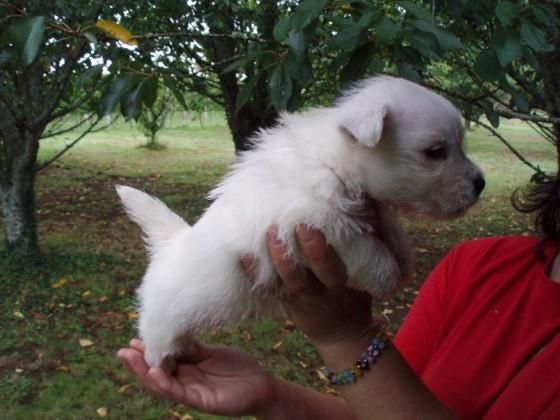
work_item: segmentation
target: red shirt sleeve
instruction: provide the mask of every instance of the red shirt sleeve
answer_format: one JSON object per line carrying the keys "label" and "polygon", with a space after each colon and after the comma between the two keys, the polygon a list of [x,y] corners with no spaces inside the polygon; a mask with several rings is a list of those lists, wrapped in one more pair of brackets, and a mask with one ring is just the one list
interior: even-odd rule
{"label": "red shirt sleeve", "polygon": [[423,285],[411,309],[399,331],[395,339],[396,347],[416,373],[420,377],[430,359],[441,332],[443,322],[449,300],[448,292],[448,274],[455,252],[454,250],[437,265]]}

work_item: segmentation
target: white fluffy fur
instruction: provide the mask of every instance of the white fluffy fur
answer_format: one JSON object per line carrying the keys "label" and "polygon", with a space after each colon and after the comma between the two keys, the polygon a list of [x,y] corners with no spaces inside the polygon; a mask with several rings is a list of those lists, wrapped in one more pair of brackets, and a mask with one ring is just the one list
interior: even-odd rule
{"label": "white fluffy fur", "polygon": [[[255,149],[240,156],[225,179],[210,193],[213,202],[197,223],[191,227],[158,200],[130,187],[118,186],[117,190],[128,213],[143,229],[151,255],[151,261],[138,292],[140,336],[147,348],[146,357],[150,365],[160,365],[165,356],[179,352],[179,337],[229,322],[241,320],[255,315],[272,313],[281,307],[270,292],[274,271],[266,249],[266,231],[273,223],[279,227],[279,238],[288,243],[291,254],[301,261],[294,240],[294,232],[297,224],[306,224],[321,230],[345,262],[352,285],[380,295],[394,288],[411,270],[411,253],[405,235],[391,209],[402,209],[408,213],[447,218],[458,216],[474,203],[483,185],[481,171],[463,154],[462,147],[463,129],[459,112],[445,99],[420,86],[399,78],[379,77],[365,81],[330,108],[318,109],[301,114],[284,114],[276,127],[259,133],[255,139]],[[379,203],[375,216],[386,235],[376,235],[371,225],[363,221],[365,196]],[[259,260],[257,282],[249,282],[240,264],[241,255],[252,255]],[[430,156],[426,151],[445,147],[444,157]]]}

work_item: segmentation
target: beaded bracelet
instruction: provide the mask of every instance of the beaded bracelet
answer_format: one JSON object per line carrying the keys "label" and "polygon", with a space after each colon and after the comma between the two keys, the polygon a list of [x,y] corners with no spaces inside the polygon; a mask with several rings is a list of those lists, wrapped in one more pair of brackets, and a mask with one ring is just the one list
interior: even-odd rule
{"label": "beaded bracelet", "polygon": [[379,331],[372,340],[359,359],[349,368],[345,369],[338,373],[334,373],[327,368],[324,368],[320,371],[331,385],[354,383],[359,377],[363,376],[364,372],[370,368],[377,360],[381,355],[386,347],[386,345],[388,338],[384,331]]}

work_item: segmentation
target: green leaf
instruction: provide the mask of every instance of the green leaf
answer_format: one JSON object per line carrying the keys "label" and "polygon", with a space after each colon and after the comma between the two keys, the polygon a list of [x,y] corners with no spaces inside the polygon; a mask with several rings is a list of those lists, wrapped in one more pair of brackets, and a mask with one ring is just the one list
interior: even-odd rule
{"label": "green leaf", "polygon": [[369,62],[375,57],[375,46],[371,43],[366,43],[358,48],[352,55],[350,59],[341,72],[340,78],[343,85],[347,83],[363,77],[368,68]]}
{"label": "green leaf", "polygon": [[259,79],[260,75],[256,75],[251,78],[245,83],[243,85],[240,89],[237,95],[236,102],[236,112],[238,112],[248,101]]}
{"label": "green leaf", "polygon": [[295,30],[291,30],[288,35],[288,44],[291,50],[298,61],[302,61],[305,56],[306,49],[308,44],[308,39],[302,31]]}
{"label": "green leaf", "polygon": [[226,67],[222,72],[222,74],[226,74],[237,70],[246,66],[249,62],[254,60],[257,57],[263,53],[259,49],[258,51],[254,51],[236,60]]}
{"label": "green leaf", "polygon": [[408,64],[400,63],[398,64],[397,65],[397,69],[399,76],[420,84],[422,80],[418,72],[411,66]]}
{"label": "green leaf", "polygon": [[351,27],[344,29],[337,33],[330,43],[330,47],[335,48],[339,48],[347,50],[351,50],[360,44],[366,32],[366,29],[360,26],[355,25]]}
{"label": "green leaf", "polygon": [[555,48],[546,40],[546,33],[542,30],[534,25],[532,22],[524,20],[521,27],[521,36],[525,43],[535,51],[551,51]]}
{"label": "green leaf", "polygon": [[141,95],[142,103],[149,108],[153,106],[157,98],[158,90],[158,79],[154,77],[148,78],[143,80],[140,85],[141,89]]}
{"label": "green leaf", "polygon": [[33,62],[37,56],[41,44],[43,40],[45,25],[45,17],[41,16],[34,16],[36,17],[23,18],[16,20],[10,27],[11,36],[17,50],[20,61],[23,66],[27,66]]}
{"label": "green leaf", "polygon": [[290,77],[300,85],[304,85],[308,82],[313,78],[313,70],[310,61],[306,56],[302,62],[297,61],[293,55],[289,55],[286,63]]}
{"label": "green leaf", "polygon": [[491,40],[491,44],[494,48],[501,66],[503,68],[505,67],[522,54],[522,45],[518,36],[518,35],[512,32],[507,32],[498,29],[494,34]]}
{"label": "green leaf", "polygon": [[518,16],[521,10],[519,5],[512,3],[508,1],[502,1],[497,4],[495,10],[496,16],[503,26],[510,26],[514,18]]}
{"label": "green leaf", "polygon": [[127,119],[136,118],[140,115],[142,104],[142,83],[138,83],[130,90],[124,93],[121,98],[121,112],[123,116]]}
{"label": "green leaf", "polygon": [[382,73],[385,69],[385,64],[383,60],[377,57],[373,57],[369,62],[367,70],[368,75],[369,74],[375,74]]}
{"label": "green leaf", "polygon": [[120,102],[121,98],[124,93],[130,86],[130,81],[128,76],[116,80],[110,85],[108,91],[102,96],[99,107],[99,111],[101,115],[106,115],[111,113],[118,102]]}
{"label": "green leaf", "polygon": [[440,48],[436,38],[433,34],[416,30],[412,30],[406,32],[407,39],[412,47],[425,57],[431,59],[439,59]]}
{"label": "green leaf", "polygon": [[416,28],[421,31],[432,34],[436,39],[440,47],[444,50],[456,49],[460,49],[464,48],[464,47],[460,40],[453,34],[447,31],[437,27],[432,21],[420,20],[415,20],[409,23]]}
{"label": "green leaf", "polygon": [[180,105],[181,105],[184,110],[188,111],[190,109],[189,108],[186,102],[183,94],[179,89],[176,84],[173,80],[168,78],[164,78],[164,85],[171,90],[171,91]]}
{"label": "green leaf", "polygon": [[399,1],[398,4],[404,8],[407,12],[419,19],[430,21],[433,21],[430,11],[416,4],[409,1]]}
{"label": "green leaf", "polygon": [[303,0],[303,1],[297,10],[293,18],[292,25],[292,29],[302,30],[312,23],[319,16],[321,11],[328,2],[330,0]]}
{"label": "green leaf", "polygon": [[485,103],[485,115],[487,119],[491,124],[494,128],[498,128],[500,123],[500,117],[498,113],[494,109],[492,104],[491,103],[487,103],[486,105]]}
{"label": "green leaf", "polygon": [[386,44],[392,44],[396,38],[400,30],[399,26],[397,25],[390,19],[385,16],[383,16],[376,22],[375,27],[376,33],[379,40]]}
{"label": "green leaf", "polygon": [[474,67],[475,71],[482,80],[489,81],[496,81],[503,77],[504,74],[499,61],[494,50],[489,50],[483,51],[477,56]]}
{"label": "green leaf", "polygon": [[530,105],[527,99],[523,93],[513,88],[510,92],[512,96],[512,100],[516,107],[523,113],[528,113],[530,110]]}
{"label": "green leaf", "polygon": [[278,21],[274,27],[273,31],[273,35],[274,39],[278,42],[282,42],[287,36],[290,29],[291,23],[291,16],[281,16]]}
{"label": "green leaf", "polygon": [[546,26],[550,24],[551,18],[554,14],[550,9],[545,6],[532,6],[531,10],[533,14],[539,23]]}
{"label": "green leaf", "polygon": [[284,64],[278,64],[273,70],[270,76],[269,83],[272,105],[278,110],[286,109],[287,105],[292,93],[293,84],[287,68]]}
{"label": "green leaf", "polygon": [[97,38],[94,32],[86,32],[82,34],[92,45],[93,43],[93,48],[96,49],[98,44],[97,42]]}

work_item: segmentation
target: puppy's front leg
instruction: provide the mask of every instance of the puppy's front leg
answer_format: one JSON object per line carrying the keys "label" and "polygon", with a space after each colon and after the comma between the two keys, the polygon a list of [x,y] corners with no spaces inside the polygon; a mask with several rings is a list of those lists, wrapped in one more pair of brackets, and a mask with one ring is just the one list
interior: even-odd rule
{"label": "puppy's front leg", "polygon": [[403,274],[399,263],[389,248],[378,238],[367,234],[363,234],[353,238],[352,241],[339,247],[339,253],[346,266],[350,282],[350,286],[367,291],[375,296],[379,296],[384,294],[395,288],[401,281]]}

